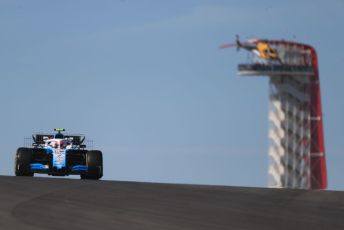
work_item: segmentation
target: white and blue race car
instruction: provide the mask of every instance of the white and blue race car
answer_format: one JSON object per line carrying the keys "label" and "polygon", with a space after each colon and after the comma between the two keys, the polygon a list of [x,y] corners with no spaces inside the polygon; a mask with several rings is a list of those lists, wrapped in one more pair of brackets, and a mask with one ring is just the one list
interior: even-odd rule
{"label": "white and blue race car", "polygon": [[58,133],[52,134],[37,134],[32,136],[33,140],[33,148],[28,148],[22,147],[17,149],[15,160],[15,176],[33,176],[35,172],[55,176],[80,175],[80,179],[92,179],[99,180],[103,175],[103,167],[102,152],[97,150],[86,150],[86,145],[83,144],[85,137],[81,135],[65,135],[62,133],[65,129],[58,128],[53,130]]}

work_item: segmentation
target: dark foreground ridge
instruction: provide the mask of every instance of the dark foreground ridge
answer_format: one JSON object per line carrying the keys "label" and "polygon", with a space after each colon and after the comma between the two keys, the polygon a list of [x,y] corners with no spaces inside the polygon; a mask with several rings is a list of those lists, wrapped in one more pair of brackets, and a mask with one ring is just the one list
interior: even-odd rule
{"label": "dark foreground ridge", "polygon": [[241,229],[265,230],[290,229],[322,229],[344,229],[344,192],[292,190],[252,188],[209,186],[183,185],[124,182],[75,180],[51,178],[29,178],[7,177],[1,176],[0,181],[0,228],[9,230],[14,229],[81,229],[85,230],[90,229],[147,229],[151,230],[170,229],[187,230]]}

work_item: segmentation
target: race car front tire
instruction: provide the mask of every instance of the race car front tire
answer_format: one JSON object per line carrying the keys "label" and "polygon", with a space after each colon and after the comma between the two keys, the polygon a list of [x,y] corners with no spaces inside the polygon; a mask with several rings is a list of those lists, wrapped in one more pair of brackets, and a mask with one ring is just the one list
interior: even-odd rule
{"label": "race car front tire", "polygon": [[88,170],[86,174],[82,174],[80,175],[81,179],[91,179],[96,180],[100,179],[103,175],[103,165],[102,152],[97,150],[94,150],[86,152],[86,165],[88,168]]}
{"label": "race car front tire", "polygon": [[30,165],[32,157],[32,150],[28,148],[18,148],[16,155],[15,162],[15,175],[18,176],[31,176],[31,177],[35,174],[31,171],[31,167]]}

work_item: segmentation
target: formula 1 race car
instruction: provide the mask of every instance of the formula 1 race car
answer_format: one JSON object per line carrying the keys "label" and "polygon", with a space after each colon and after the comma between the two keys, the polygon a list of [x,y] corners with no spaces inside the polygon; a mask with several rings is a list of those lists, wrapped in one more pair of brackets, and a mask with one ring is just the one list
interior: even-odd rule
{"label": "formula 1 race car", "polygon": [[81,135],[65,135],[62,133],[65,129],[58,128],[53,130],[58,133],[52,134],[40,134],[32,135],[33,143],[31,148],[22,147],[17,149],[15,160],[15,176],[33,176],[35,172],[55,176],[80,175],[81,179],[90,179],[99,180],[103,175],[103,167],[102,152],[97,150],[86,150],[86,145],[83,144],[85,137]]}

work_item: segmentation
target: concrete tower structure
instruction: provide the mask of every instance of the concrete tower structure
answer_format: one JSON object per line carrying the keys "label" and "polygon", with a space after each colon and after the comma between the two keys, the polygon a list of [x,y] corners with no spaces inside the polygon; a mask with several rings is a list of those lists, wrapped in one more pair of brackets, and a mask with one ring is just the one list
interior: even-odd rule
{"label": "concrete tower structure", "polygon": [[243,43],[237,42],[236,47],[243,48],[255,54],[255,56],[250,63],[243,64],[239,64],[238,69],[239,75],[246,76],[268,76],[270,87],[269,132],[269,186],[281,188],[324,189],[327,187],[327,182],[322,114],[317,57],[315,49],[308,45],[281,40],[264,40],[256,39]]}

